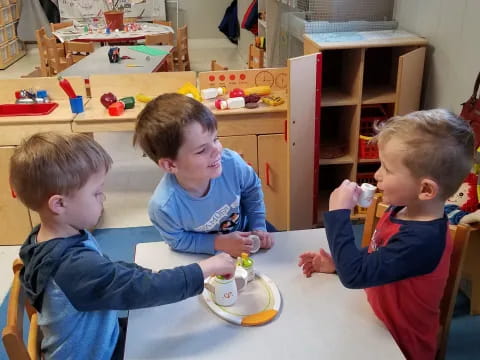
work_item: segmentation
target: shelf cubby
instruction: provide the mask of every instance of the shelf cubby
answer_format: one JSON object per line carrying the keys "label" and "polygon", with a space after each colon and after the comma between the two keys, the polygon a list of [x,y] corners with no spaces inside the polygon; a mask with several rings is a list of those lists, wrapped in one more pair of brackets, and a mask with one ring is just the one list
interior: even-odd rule
{"label": "shelf cubby", "polygon": [[361,67],[363,55],[362,49],[344,49],[340,50],[329,50],[323,52],[322,61],[322,95],[321,106],[324,107],[350,105],[355,105],[359,103],[361,88]]}

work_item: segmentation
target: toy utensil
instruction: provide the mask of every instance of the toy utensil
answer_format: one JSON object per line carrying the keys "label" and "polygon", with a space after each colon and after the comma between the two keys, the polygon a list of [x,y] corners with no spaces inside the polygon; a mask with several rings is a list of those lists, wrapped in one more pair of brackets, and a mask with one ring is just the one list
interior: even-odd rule
{"label": "toy utensil", "polygon": [[78,97],[77,96],[71,85],[69,81],[61,76],[58,76],[59,84],[60,86],[68,96],[70,99],[74,98]]}

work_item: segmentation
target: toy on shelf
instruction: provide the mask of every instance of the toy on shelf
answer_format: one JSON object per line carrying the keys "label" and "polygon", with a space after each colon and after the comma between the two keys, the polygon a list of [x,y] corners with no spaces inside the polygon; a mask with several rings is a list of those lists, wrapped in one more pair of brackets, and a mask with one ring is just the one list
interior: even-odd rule
{"label": "toy on shelf", "polygon": [[178,89],[177,93],[187,96],[191,97],[200,102],[202,101],[202,98],[199,91],[194,85],[189,82],[187,82]]}
{"label": "toy on shelf", "polygon": [[270,106],[277,106],[282,104],[286,101],[284,99],[278,96],[268,95],[270,96],[266,96],[262,97],[262,102]]}
{"label": "toy on shelf", "polygon": [[125,109],[125,105],[123,102],[117,101],[110,105],[109,105],[108,109],[109,115],[114,116],[119,116],[123,114]]}
{"label": "toy on shelf", "polygon": [[225,100],[223,99],[217,99],[215,102],[215,107],[220,110],[231,109],[236,109],[245,107],[245,99],[242,97],[234,97]]}
{"label": "toy on shelf", "polygon": [[267,95],[269,95],[271,92],[271,87],[267,85],[262,85],[264,86],[257,86],[244,89],[245,95],[250,95],[254,94],[262,96]]}
{"label": "toy on shelf", "polygon": [[109,106],[117,101],[117,98],[113,93],[109,92],[107,93],[105,93],[101,96],[100,101],[104,107],[108,109]]}
{"label": "toy on shelf", "polygon": [[56,77],[58,78],[60,87],[61,87],[70,99],[74,98],[78,97],[77,96],[74,90],[69,81],[61,76]]}
{"label": "toy on shelf", "polygon": [[230,91],[229,96],[230,98],[243,97],[246,95],[243,89],[239,88],[235,88]]}
{"label": "toy on shelf", "polygon": [[480,209],[478,209],[477,182],[479,177],[474,173],[470,173],[460,186],[456,193],[447,200],[445,206],[445,211],[451,223],[455,225],[458,224],[468,224],[480,222]]}
{"label": "toy on shelf", "polygon": [[217,96],[226,94],[226,88],[224,87],[220,87],[216,88],[210,88],[202,89],[201,92],[201,97],[204,99],[212,99],[217,97]]}
{"label": "toy on shelf", "polygon": [[156,97],[152,96],[149,96],[142,93],[140,93],[135,96],[136,100],[140,102],[147,103],[151,101]]}

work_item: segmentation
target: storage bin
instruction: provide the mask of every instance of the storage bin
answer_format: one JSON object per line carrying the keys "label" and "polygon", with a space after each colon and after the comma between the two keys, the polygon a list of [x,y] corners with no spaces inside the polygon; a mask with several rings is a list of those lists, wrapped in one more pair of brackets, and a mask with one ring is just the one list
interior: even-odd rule
{"label": "storage bin", "polygon": [[1,45],[0,48],[0,58],[2,62],[2,63],[6,63],[10,58],[8,48],[8,42],[7,44]]}
{"label": "storage bin", "polygon": [[14,23],[10,23],[10,24],[5,25],[4,30],[5,28],[5,36],[7,41],[13,40],[16,36]]}
{"label": "storage bin", "polygon": [[376,134],[375,130],[375,126],[384,121],[387,120],[388,117],[382,105],[379,104],[375,105],[363,105],[361,111],[360,125],[359,148],[359,159],[378,159],[378,146],[375,144],[370,144],[369,142],[374,135]]}
{"label": "storage bin", "polygon": [[0,9],[0,25],[5,25],[11,22],[12,22],[11,11],[10,7],[5,7]]}

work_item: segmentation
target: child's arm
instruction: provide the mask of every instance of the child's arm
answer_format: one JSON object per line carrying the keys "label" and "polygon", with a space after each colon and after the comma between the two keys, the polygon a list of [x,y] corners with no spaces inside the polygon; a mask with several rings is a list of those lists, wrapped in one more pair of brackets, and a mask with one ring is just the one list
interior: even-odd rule
{"label": "child's arm", "polygon": [[370,253],[365,249],[358,249],[354,242],[354,235],[350,220],[350,213],[357,200],[355,196],[358,187],[355,183],[345,182],[334,191],[330,198],[330,211],[324,215],[326,233],[332,255],[336,266],[336,270],[343,284],[349,288],[362,288],[381,285],[411,277],[430,273],[438,265],[444,249],[447,227],[446,221],[436,228],[437,233],[433,233],[431,226],[427,229],[421,226],[417,229],[403,225],[398,232],[390,238],[387,246],[380,247],[377,251]]}
{"label": "child's arm", "polygon": [[54,277],[55,282],[65,294],[76,309],[80,311],[113,310],[128,310],[161,305],[176,302],[201,293],[204,286],[204,278],[211,275],[233,274],[235,267],[235,260],[228,255],[223,253],[196,263],[156,272],[137,266],[130,266],[120,262],[112,262],[91,249],[85,248],[65,255],[64,260],[60,265]]}
{"label": "child's arm", "polygon": [[303,272],[307,277],[311,277],[312,273],[316,272],[325,273],[335,273],[335,265],[331,256],[331,255],[321,248],[319,252],[314,252],[312,251],[306,252],[300,255],[298,266],[302,267]]}

